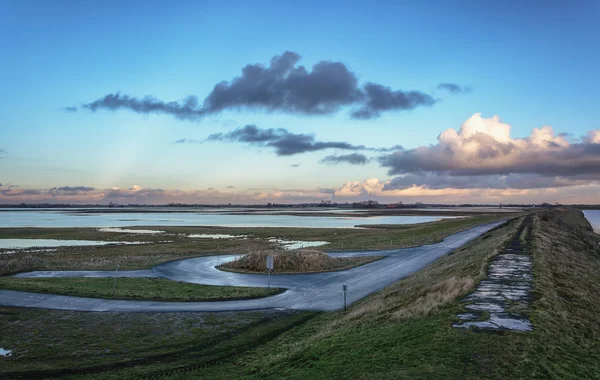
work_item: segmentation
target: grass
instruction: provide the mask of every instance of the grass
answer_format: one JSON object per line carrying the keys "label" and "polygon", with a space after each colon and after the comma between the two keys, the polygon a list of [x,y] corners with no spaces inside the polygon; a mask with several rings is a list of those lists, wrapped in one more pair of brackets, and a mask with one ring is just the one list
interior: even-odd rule
{"label": "grass", "polygon": [[[515,217],[515,215],[490,214],[456,219],[447,219],[430,223],[398,226],[384,225],[360,229],[273,228],[180,227],[135,227],[141,229],[158,229],[166,233],[157,235],[135,235],[111,232],[101,232],[92,228],[0,228],[0,238],[35,238],[124,241],[147,241],[153,243],[143,245],[80,247],[63,247],[53,252],[21,252],[14,254],[0,254],[0,275],[4,275],[33,270],[113,270],[118,264],[122,270],[147,269],[164,262],[186,258],[218,254],[245,254],[255,251],[273,249],[273,245],[266,240],[273,237],[288,240],[313,241],[330,241],[323,249],[329,251],[399,248],[439,242],[444,237],[480,224],[508,217]],[[215,234],[250,235],[251,239],[191,239],[186,236],[190,234]]]}
{"label": "grass", "polygon": [[576,223],[570,226],[555,216],[536,215],[532,224],[533,246],[528,246],[534,257],[534,302],[529,311],[535,330],[529,333],[510,332],[484,333],[450,327],[457,321],[456,314],[464,311],[459,300],[473,289],[480,279],[485,278],[489,261],[509,238],[521,238],[516,234],[519,221],[515,221],[493,231],[409,277],[394,284],[354,305],[346,312],[325,313],[235,361],[204,370],[183,374],[173,379],[203,378],[292,379],[316,378],[405,379],[600,379],[600,255],[576,232],[583,221],[572,215]]}
{"label": "grass", "polygon": [[335,258],[317,250],[303,249],[290,251],[280,250],[259,251],[250,253],[236,260],[222,264],[219,269],[233,272],[252,273],[266,273],[266,261],[268,256],[274,256],[274,273],[282,274],[289,273],[312,273],[344,270],[369,263],[383,258],[378,256],[362,257]]}
{"label": "grass", "polygon": [[110,299],[134,300],[171,301],[214,301],[248,299],[270,296],[281,293],[286,289],[272,289],[251,287],[216,286],[193,284],[162,279],[146,278],[117,278],[114,294],[113,289],[115,282],[113,278],[28,278],[0,277],[0,289],[5,289],[43,293]]}
{"label": "grass", "polygon": [[12,357],[1,358],[0,378],[38,379],[52,377],[69,377],[73,374],[83,373],[82,378],[91,378],[97,373],[106,378],[106,370],[118,370],[117,380],[124,373],[135,375],[151,369],[171,368],[192,362],[199,362],[199,357],[209,360],[232,356],[273,337],[272,332],[277,333],[293,326],[313,314],[284,311],[262,311],[227,313],[96,313],[58,311],[0,307],[0,325],[2,329],[0,336],[0,347],[13,349]]}

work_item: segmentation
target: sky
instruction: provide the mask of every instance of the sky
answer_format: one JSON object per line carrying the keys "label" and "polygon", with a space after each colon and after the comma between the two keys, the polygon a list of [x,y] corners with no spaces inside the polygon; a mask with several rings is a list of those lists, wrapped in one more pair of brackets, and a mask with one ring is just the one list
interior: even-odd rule
{"label": "sky", "polygon": [[75,203],[80,204],[253,203],[350,202],[372,199],[387,203],[600,203],[600,95],[600,1],[427,1],[136,1],[0,0],[0,204],[35,203]]}

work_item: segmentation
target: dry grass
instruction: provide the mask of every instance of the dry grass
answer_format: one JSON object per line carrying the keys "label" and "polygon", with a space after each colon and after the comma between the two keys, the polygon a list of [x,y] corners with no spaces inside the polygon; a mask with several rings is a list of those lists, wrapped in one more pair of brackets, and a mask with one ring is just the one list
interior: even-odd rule
{"label": "dry grass", "polygon": [[262,273],[266,271],[266,261],[268,256],[274,256],[274,273],[303,273],[318,272],[340,270],[368,263],[381,258],[379,257],[366,257],[334,258],[318,250],[303,249],[289,251],[283,250],[264,250],[252,252],[236,260],[223,264],[219,268],[226,270],[256,273]]}
{"label": "dry grass", "polygon": [[33,270],[38,269],[42,266],[42,260],[39,256],[25,255],[5,255],[1,261],[0,259],[0,275],[4,275]]}
{"label": "dry grass", "polygon": [[519,218],[510,221],[472,241],[459,250],[444,257],[412,275],[389,286],[352,306],[348,312],[336,312],[324,317],[320,324],[303,339],[287,341],[279,345],[278,351],[261,357],[260,368],[266,368],[290,361],[299,356],[317,342],[333,339],[346,331],[362,330],[368,326],[383,326],[403,323],[409,320],[429,315],[454,302],[474,289],[478,281],[486,277],[489,260],[502,249],[505,242],[516,233],[523,218]]}

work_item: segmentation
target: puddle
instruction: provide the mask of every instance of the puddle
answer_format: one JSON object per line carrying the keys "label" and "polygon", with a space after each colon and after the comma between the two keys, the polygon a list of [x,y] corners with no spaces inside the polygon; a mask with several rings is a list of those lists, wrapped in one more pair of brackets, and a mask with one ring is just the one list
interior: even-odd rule
{"label": "puddle", "polygon": [[115,244],[122,245],[147,244],[149,242],[136,242],[114,241],[104,241],[82,240],[67,240],[45,239],[0,239],[0,249],[23,249],[45,247],[54,247],[77,246],[94,246]]}
{"label": "puddle", "polygon": [[313,247],[322,246],[330,243],[326,241],[296,241],[288,240],[273,238],[268,238],[268,242],[272,243],[276,243],[280,245],[283,249],[287,250],[291,250],[295,249]]}
{"label": "puddle", "polygon": [[[511,309],[516,306],[528,308],[531,303],[530,291],[533,285],[532,264],[532,257],[527,251],[531,237],[531,224],[529,218],[522,223],[510,244],[510,248],[506,248],[492,260],[488,268],[488,278],[480,282],[476,290],[461,301],[466,303],[464,307],[470,312],[456,315],[462,321],[452,326],[467,329],[473,327],[483,330],[507,330],[524,332],[533,330],[533,326],[527,316]],[[527,242],[524,246],[519,238],[527,226]]]}
{"label": "puddle", "polygon": [[133,234],[160,234],[165,232],[166,231],[153,230],[133,229],[111,228],[102,228],[97,231],[104,232],[126,233]]}
{"label": "puddle", "polygon": [[243,239],[248,237],[248,235],[238,235],[218,234],[191,234],[186,237],[191,238],[196,238],[217,239],[234,239],[241,238]]}
{"label": "puddle", "polygon": [[12,354],[12,350],[5,349],[0,347],[0,356],[5,357],[11,356]]}

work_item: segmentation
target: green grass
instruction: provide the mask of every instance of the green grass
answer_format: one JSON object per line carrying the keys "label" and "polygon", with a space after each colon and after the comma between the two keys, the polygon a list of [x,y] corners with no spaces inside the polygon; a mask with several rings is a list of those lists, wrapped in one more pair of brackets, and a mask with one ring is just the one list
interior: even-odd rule
{"label": "green grass", "polygon": [[100,377],[107,377],[106,370],[118,369],[116,379],[123,378],[123,373],[138,374],[150,370],[164,369],[195,362],[202,358],[209,360],[235,355],[273,337],[273,332],[277,333],[293,326],[314,314],[285,311],[261,311],[226,313],[89,313],[0,307],[0,325],[2,329],[0,336],[0,347],[13,349],[13,356],[1,358],[0,378],[14,378],[31,379],[53,377],[70,377],[69,374],[84,373],[83,378],[93,377],[94,373],[101,373]]}
{"label": "green grass", "polygon": [[114,379],[151,376],[160,379],[280,379],[347,379],[599,379],[600,374],[600,256],[579,235],[552,216],[546,220],[538,214],[530,228],[533,234],[533,246],[528,246],[534,256],[534,303],[528,310],[535,331],[527,333],[510,332],[484,333],[453,328],[457,313],[464,311],[460,299],[474,289],[478,281],[486,277],[488,263],[510,238],[521,238],[516,234],[520,221],[515,220],[486,234],[410,276],[353,305],[345,312],[320,313],[304,324],[297,325],[313,314],[290,314],[258,323],[269,312],[208,314],[193,313],[163,314],[78,313],[0,308],[0,347],[15,349],[15,356],[3,359],[0,375],[31,370],[73,368],[106,365],[100,372],[77,375],[73,378]]}
{"label": "green grass", "polygon": [[117,278],[115,290],[113,294],[114,278],[28,278],[0,277],[0,289],[4,289],[75,296],[111,299],[135,300],[172,301],[217,301],[239,299],[249,299],[269,296],[281,293],[286,289],[272,288],[241,287],[225,286],[214,286],[185,283],[163,279],[141,278]]}
{"label": "green grass", "polygon": [[530,248],[534,256],[534,302],[529,311],[535,330],[529,333],[512,332],[482,333],[450,327],[457,321],[456,314],[464,310],[458,300],[471,291],[486,274],[488,262],[509,237],[521,238],[516,233],[517,222],[492,231],[449,256],[444,257],[426,268],[351,307],[348,311],[322,314],[308,323],[283,335],[276,340],[231,363],[179,376],[174,379],[202,378],[297,379],[343,379],[347,378],[378,379],[600,379],[600,255],[592,250],[587,242],[552,218],[547,222],[536,216],[533,225],[534,244]]}

